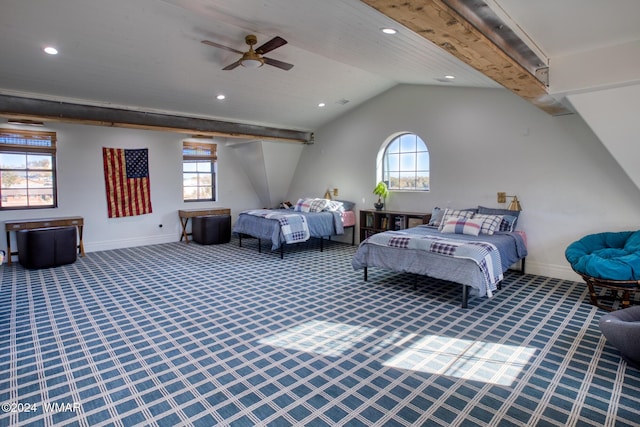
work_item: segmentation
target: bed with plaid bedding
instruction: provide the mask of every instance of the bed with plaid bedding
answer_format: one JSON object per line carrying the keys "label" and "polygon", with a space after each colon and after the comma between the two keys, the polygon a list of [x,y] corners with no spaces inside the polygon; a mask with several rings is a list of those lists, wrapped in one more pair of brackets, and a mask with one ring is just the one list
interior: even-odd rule
{"label": "bed with plaid bedding", "polygon": [[279,222],[282,234],[286,243],[290,244],[307,241],[310,237],[310,233],[305,216],[299,214],[287,213],[282,213],[277,211],[262,209],[252,210],[244,212],[246,214],[274,220]]}
{"label": "bed with plaid bedding", "polygon": [[462,285],[462,307],[466,307],[468,295],[490,297],[498,287],[505,271],[522,260],[521,267],[524,272],[524,262],[527,252],[524,236],[522,232],[497,232],[492,235],[483,234],[475,236],[439,232],[437,228],[423,225],[399,231],[391,231],[375,234],[362,241],[352,260],[354,270],[363,269],[366,282],[369,266],[404,273],[412,273]]}
{"label": "bed with plaid bedding", "polygon": [[486,295],[491,297],[498,284],[503,278],[503,273],[501,269],[501,256],[496,246],[488,242],[476,241],[463,241],[428,235],[414,235],[401,231],[390,231],[385,233],[380,233],[369,237],[368,242],[372,244],[397,248],[421,250],[456,258],[470,259],[478,266],[484,278]]}
{"label": "bed with plaid bedding", "polygon": [[232,232],[239,237],[239,243],[242,247],[242,238],[248,236],[258,239],[258,250],[261,251],[261,241],[263,240],[271,242],[271,251],[280,249],[282,258],[284,246],[290,243],[300,243],[315,238],[320,239],[320,250],[323,251],[323,242],[325,238],[344,234],[343,213],[336,211],[314,212],[302,212],[289,209],[276,209],[272,210],[262,209],[255,209],[241,212],[233,226]]}

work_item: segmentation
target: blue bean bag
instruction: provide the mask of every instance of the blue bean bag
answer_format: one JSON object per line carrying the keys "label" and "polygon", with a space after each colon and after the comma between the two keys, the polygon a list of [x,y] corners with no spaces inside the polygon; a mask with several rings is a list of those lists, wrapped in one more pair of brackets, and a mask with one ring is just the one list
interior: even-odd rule
{"label": "blue bean bag", "polygon": [[640,231],[626,231],[624,232],[608,232],[588,235],[573,243],[566,248],[565,255],[573,270],[584,275],[596,278],[617,281],[635,281],[640,280]]}

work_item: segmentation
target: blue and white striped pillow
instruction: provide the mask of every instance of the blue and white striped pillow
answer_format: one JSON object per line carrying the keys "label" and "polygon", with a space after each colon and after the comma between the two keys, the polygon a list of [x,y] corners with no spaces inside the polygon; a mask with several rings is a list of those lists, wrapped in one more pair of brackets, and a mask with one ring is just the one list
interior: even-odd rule
{"label": "blue and white striped pillow", "polygon": [[325,199],[315,198],[306,198],[304,199],[299,199],[294,209],[295,211],[306,212],[320,212],[324,210],[328,205],[329,200]]}
{"label": "blue and white striped pillow", "polygon": [[443,225],[441,232],[443,233],[447,233],[464,234],[469,235],[478,236],[481,230],[482,224],[482,220],[477,220],[469,218],[456,217],[448,219]]}
{"label": "blue and white striped pillow", "polygon": [[439,227],[439,231],[443,231],[442,230],[445,224],[449,219],[456,218],[472,218],[475,212],[471,210],[456,210],[448,208],[444,212]]}

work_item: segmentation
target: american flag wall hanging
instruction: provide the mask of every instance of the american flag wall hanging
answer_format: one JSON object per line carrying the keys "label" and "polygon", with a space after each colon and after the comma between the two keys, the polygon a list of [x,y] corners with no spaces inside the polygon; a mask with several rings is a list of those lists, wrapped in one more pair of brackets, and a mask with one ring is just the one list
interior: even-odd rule
{"label": "american flag wall hanging", "polygon": [[150,190],[148,159],[148,149],[127,149],[107,148],[103,147],[103,156],[108,212],[108,218],[132,216],[152,213]]}

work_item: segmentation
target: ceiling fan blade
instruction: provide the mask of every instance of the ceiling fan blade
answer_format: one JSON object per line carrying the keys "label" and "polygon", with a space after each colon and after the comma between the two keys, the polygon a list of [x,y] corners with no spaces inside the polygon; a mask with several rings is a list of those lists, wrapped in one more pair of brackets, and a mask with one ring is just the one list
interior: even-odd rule
{"label": "ceiling fan blade", "polygon": [[218,48],[219,48],[240,54],[243,54],[244,52],[223,45],[210,41],[206,40],[202,40],[201,43]]}
{"label": "ceiling fan blade", "polygon": [[255,52],[261,55],[262,55],[271,51],[288,43],[287,42],[287,41],[282,38],[278,36],[277,36],[265,43],[256,49],[255,48]]}
{"label": "ceiling fan blade", "polygon": [[269,65],[285,70],[290,70],[294,65],[277,60],[265,57],[263,57],[264,62]]}
{"label": "ceiling fan blade", "polygon": [[241,60],[239,60],[223,68],[222,70],[232,70],[236,68],[241,65]]}

